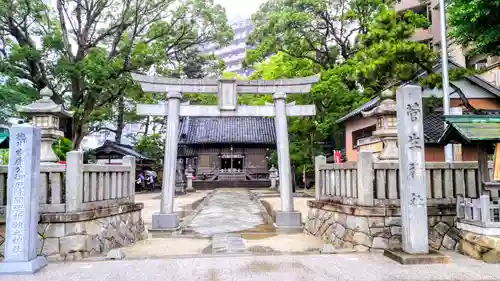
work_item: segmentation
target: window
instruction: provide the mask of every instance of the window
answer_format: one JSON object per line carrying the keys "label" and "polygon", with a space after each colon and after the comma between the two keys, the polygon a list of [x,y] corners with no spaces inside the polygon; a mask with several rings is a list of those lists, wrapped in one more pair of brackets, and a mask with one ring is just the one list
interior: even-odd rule
{"label": "window", "polygon": [[373,133],[376,129],[376,125],[375,125],[368,127],[352,132],[352,140],[353,148],[356,148],[358,140],[364,138],[372,136]]}
{"label": "window", "polygon": [[479,70],[485,69],[487,66],[487,60],[486,58],[481,60],[480,60],[473,65],[474,67],[474,69]]}
{"label": "window", "polygon": [[432,50],[434,50],[434,44],[432,40],[433,39],[428,39],[420,42],[423,44],[425,44]]}

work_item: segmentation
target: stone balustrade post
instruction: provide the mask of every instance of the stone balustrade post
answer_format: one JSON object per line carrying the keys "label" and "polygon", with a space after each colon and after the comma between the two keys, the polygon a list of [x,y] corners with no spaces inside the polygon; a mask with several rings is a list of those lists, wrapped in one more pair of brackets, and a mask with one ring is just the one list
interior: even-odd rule
{"label": "stone balustrade post", "polygon": [[366,151],[358,151],[357,168],[357,178],[358,204],[365,206],[373,206],[374,192],[374,178],[373,157],[372,152]]}
{"label": "stone balustrade post", "polygon": [[79,151],[72,151],[67,153],[66,158],[66,212],[76,212],[82,210],[83,196],[83,153]]}
{"label": "stone balustrade post", "polygon": [[129,178],[128,183],[129,183],[128,190],[128,196],[131,203],[135,202],[135,191],[136,171],[136,158],[133,156],[128,155],[123,157],[122,164],[125,166],[129,166],[130,168]]}
{"label": "stone balustrade post", "polygon": [[323,184],[321,180],[320,173],[320,166],[326,164],[326,157],[322,155],[320,155],[315,157],[315,199],[318,200],[320,199],[322,191],[322,188],[321,188]]}

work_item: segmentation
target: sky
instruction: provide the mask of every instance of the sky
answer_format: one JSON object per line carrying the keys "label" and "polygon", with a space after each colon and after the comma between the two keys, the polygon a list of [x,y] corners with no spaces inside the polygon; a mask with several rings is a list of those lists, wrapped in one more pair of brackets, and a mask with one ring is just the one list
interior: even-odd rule
{"label": "sky", "polygon": [[267,0],[214,0],[215,4],[219,4],[225,7],[226,11],[229,21],[241,19],[250,18],[252,14],[257,11],[260,5]]}

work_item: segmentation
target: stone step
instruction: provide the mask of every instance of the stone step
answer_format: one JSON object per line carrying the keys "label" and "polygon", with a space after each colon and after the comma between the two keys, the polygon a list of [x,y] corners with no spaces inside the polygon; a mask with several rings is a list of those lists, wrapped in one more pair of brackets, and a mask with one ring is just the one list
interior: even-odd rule
{"label": "stone step", "polygon": [[243,239],[239,235],[233,234],[217,234],[212,237],[212,253],[245,253],[245,245]]}
{"label": "stone step", "polygon": [[268,188],[272,185],[269,180],[263,180],[253,181],[247,180],[223,181],[219,181],[213,180],[215,181],[193,181],[193,187],[196,189],[204,189],[227,188]]}

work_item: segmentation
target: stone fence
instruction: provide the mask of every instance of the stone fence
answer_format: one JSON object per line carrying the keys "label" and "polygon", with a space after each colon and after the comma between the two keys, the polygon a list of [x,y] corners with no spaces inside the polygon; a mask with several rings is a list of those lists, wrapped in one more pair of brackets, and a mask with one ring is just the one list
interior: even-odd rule
{"label": "stone fence", "polygon": [[[316,171],[316,200],[324,199],[336,201],[340,203],[365,206],[399,206],[400,193],[399,180],[399,167],[397,162],[373,162],[371,155],[363,154],[357,162],[349,162],[338,164],[326,164],[326,158],[321,156],[317,157],[315,165]],[[428,205],[433,206],[445,204],[455,204],[458,196],[473,197],[480,197],[480,186],[478,182],[478,167],[477,162],[456,162],[452,163],[436,162],[427,162],[426,167],[427,191]],[[490,195],[494,198],[499,198],[499,190],[493,190]],[[491,161],[489,167],[491,178],[493,171]]]}
{"label": "stone fence", "polygon": [[[70,152],[67,156],[66,164],[43,164],[40,168],[40,213],[59,213],[85,211],[129,203],[134,203],[135,185],[135,158],[132,156],[124,156],[122,165],[113,165],[83,164],[83,153],[79,152]],[[7,166],[0,166],[0,206],[5,206],[7,202]]]}
{"label": "stone fence", "polygon": [[[397,162],[374,162],[371,152],[359,152],[358,161],[339,164],[327,164],[324,155],[315,158],[315,167],[316,199],[308,202],[309,211],[305,229],[313,235],[318,236],[337,247],[352,248],[358,251],[379,250],[390,248],[400,248],[402,239],[399,177],[399,167]],[[500,252],[500,236],[493,237],[462,229],[456,213],[471,213],[466,207],[471,204],[456,204],[462,196],[479,198],[481,194],[478,182],[477,162],[456,162],[452,163],[426,163],[426,168],[429,238],[429,246],[436,250],[442,249],[455,250],[481,260],[490,252]],[[500,194],[495,189],[490,196],[497,200]],[[478,216],[477,211],[472,210],[472,216]],[[498,219],[498,212],[491,215]],[[490,208],[498,210],[498,204]],[[490,172],[492,167],[490,162]]]}
{"label": "stone fence", "polygon": [[[142,203],[135,203],[135,158],[131,156],[124,156],[122,165],[83,164],[83,152],[73,151],[67,154],[66,164],[41,164],[40,169],[39,198],[40,210],[40,218],[38,226],[39,242],[38,253],[64,260],[80,259],[94,253],[106,252],[110,249],[133,243],[144,238],[145,232],[144,223],[141,216]],[[7,176],[8,166],[0,166],[0,206],[3,210],[7,204]],[[4,235],[4,225],[0,222],[0,235]],[[3,239],[0,239],[0,250],[3,254]]]}

